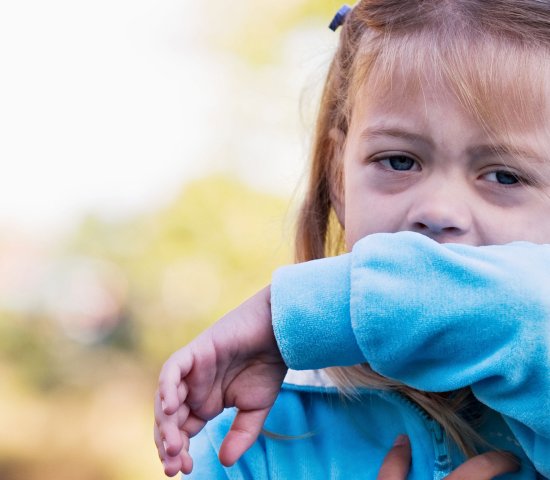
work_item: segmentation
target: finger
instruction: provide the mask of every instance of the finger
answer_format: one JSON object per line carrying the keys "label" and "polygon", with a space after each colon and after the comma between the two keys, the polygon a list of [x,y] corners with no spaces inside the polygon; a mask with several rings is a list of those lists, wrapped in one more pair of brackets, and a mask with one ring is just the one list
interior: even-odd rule
{"label": "finger", "polygon": [[154,427],[154,437],[159,456],[162,462],[165,474],[170,477],[175,475],[180,471],[185,474],[188,474],[192,471],[193,463],[192,459],[189,454],[189,439],[187,435],[183,433],[181,435],[181,449],[175,454],[171,454],[170,450],[167,446],[165,441],[162,436],[160,430],[156,424]]}
{"label": "finger", "polygon": [[177,455],[173,456],[167,455],[163,463],[165,467],[165,472],[170,476],[172,476],[180,471],[185,474],[189,474],[192,470],[193,466],[193,462],[191,457],[189,453],[189,448],[190,442],[188,436],[182,433],[182,449]]}
{"label": "finger", "polygon": [[189,414],[189,408],[187,404],[183,402],[179,404],[175,412],[171,414],[166,413],[162,406],[162,400],[158,389],[154,398],[154,413],[156,424],[158,425],[167,419],[175,418],[176,417],[182,421],[180,423],[184,421],[186,416]]}
{"label": "finger", "polygon": [[159,377],[159,392],[161,400],[161,404],[164,411],[168,414],[173,414],[179,405],[184,401],[187,394],[187,388],[182,379],[188,374],[192,367],[193,363],[193,356],[187,348],[184,348],[172,355],[162,367]]}
{"label": "finger", "polygon": [[[173,415],[169,415],[165,414],[161,407],[160,395],[155,395],[155,418],[156,426],[155,430],[159,432],[160,439],[163,445],[163,451],[171,456],[177,455],[181,450],[183,445],[182,440],[182,435],[179,428],[180,424],[184,423],[184,419],[180,418],[179,412]],[[181,416],[189,412],[183,407]]]}
{"label": "finger", "polygon": [[445,478],[447,480],[491,480],[495,477],[503,474],[517,471],[520,467],[520,463],[518,459],[509,453],[505,452],[500,452],[492,451],[473,457],[467,461]]}
{"label": "finger", "polygon": [[396,439],[392,447],[386,456],[378,475],[377,480],[405,480],[408,473],[411,461],[411,451],[409,438],[405,435],[399,435]]}
{"label": "finger", "polygon": [[154,411],[155,421],[156,425],[159,425],[162,419],[164,418],[165,414],[161,407],[161,400],[159,390],[157,390],[154,397]]}
{"label": "finger", "polygon": [[186,435],[182,435],[182,449],[175,455],[170,455],[167,451],[162,459],[162,461],[165,473],[169,476],[173,476],[180,471],[185,474],[189,474],[192,470],[193,466],[193,462],[189,452],[189,439]]}
{"label": "finger", "polygon": [[154,428],[154,439],[158,454],[160,460],[163,461],[166,456],[166,453],[161,434],[159,429],[157,425],[155,423]]}
{"label": "finger", "polygon": [[238,412],[228,433],[223,441],[220,449],[219,456],[221,463],[226,466],[230,466],[234,464],[254,442],[257,438],[262,428],[266,418],[271,408],[265,408],[265,409],[249,411],[238,411]]}
{"label": "finger", "polygon": [[175,475],[180,471],[186,466],[183,455],[173,456],[169,456],[166,452],[163,439],[157,426],[155,424],[154,431],[154,435],[155,443],[157,447],[158,454],[163,466],[164,472],[166,475],[171,477]]}
{"label": "finger", "polygon": [[[201,409],[211,410],[215,410],[217,415],[221,409],[217,404],[219,403],[219,396],[212,395],[212,391],[218,377],[222,377],[225,371],[223,367],[216,364],[216,356],[215,352],[209,352],[205,349],[201,355],[197,355],[193,366],[186,379],[186,383],[190,386],[186,400],[188,404],[193,411],[197,411]],[[211,407],[207,404],[215,403],[217,407]]]}
{"label": "finger", "polygon": [[206,424],[206,421],[192,414],[191,413],[184,422],[180,424],[179,428],[181,431],[186,433],[189,438],[191,438],[198,434]]}
{"label": "finger", "polygon": [[188,389],[186,384],[184,382],[180,382],[177,388],[177,394],[179,402],[180,405],[184,403],[186,399],[188,393]]}
{"label": "finger", "polygon": [[184,429],[180,428],[186,423],[190,415],[190,411],[189,406],[185,403],[181,405],[173,416],[177,418],[177,423],[179,431]]}
{"label": "finger", "polygon": [[179,472],[186,474],[191,473],[193,466],[193,462],[191,457],[188,452],[189,444],[188,438],[185,445],[180,454],[175,457],[167,457],[163,463],[165,472],[169,476],[173,476]]}
{"label": "finger", "polygon": [[193,463],[191,457],[189,453],[190,440],[188,436],[184,434],[183,441],[183,448],[180,454],[182,468],[181,466],[180,470],[184,473],[188,473],[191,471]]}
{"label": "finger", "polygon": [[192,466],[191,462],[191,468],[188,467],[187,463],[184,464],[183,455],[179,455],[175,457],[168,457],[162,461],[162,465],[163,463],[164,472],[167,476],[172,477],[179,473],[180,471],[184,473],[190,473]]}

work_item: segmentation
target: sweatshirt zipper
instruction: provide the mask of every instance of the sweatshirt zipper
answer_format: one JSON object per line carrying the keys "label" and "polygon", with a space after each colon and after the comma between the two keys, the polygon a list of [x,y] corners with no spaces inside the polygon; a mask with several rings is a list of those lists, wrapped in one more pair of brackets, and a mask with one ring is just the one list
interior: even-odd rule
{"label": "sweatshirt zipper", "polygon": [[434,480],[438,480],[442,479],[450,473],[451,471],[452,464],[448,449],[444,431],[439,423],[432,419],[430,419],[430,427],[435,454],[434,473]]}
{"label": "sweatshirt zipper", "polygon": [[435,457],[434,465],[433,480],[441,480],[452,471],[452,462],[448,447],[444,430],[439,423],[432,418],[419,406],[406,397],[399,393],[394,391],[383,392],[392,396],[411,408],[423,418],[429,428],[431,435]]}

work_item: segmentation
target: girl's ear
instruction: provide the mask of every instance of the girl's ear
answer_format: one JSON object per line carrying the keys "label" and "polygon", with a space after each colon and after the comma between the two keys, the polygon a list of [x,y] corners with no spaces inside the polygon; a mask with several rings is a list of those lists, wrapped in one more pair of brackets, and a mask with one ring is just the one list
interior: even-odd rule
{"label": "girl's ear", "polygon": [[344,132],[337,128],[332,128],[329,132],[329,137],[333,143],[333,149],[332,147],[333,157],[331,160],[329,178],[330,197],[331,203],[341,226],[345,229],[344,176],[344,163],[343,158],[346,136]]}

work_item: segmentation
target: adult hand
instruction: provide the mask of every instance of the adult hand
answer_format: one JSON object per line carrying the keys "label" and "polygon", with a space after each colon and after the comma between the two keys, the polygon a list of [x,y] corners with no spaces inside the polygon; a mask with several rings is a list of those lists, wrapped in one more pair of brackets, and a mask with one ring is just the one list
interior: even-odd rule
{"label": "adult hand", "polygon": [[229,466],[236,462],[256,439],[277,396],[287,369],[283,361],[274,336],[271,320],[270,288],[267,287],[229,313],[187,345],[173,354],[163,366],[159,379],[159,387],[155,399],[155,419],[154,436],[160,459],[168,476],[175,476],[179,471],[190,474],[193,464],[188,452],[190,439],[200,431],[206,423],[228,407],[236,407],[238,411],[232,426],[222,444],[219,455],[222,464]]}
{"label": "adult hand", "polygon": [[[511,454],[493,451],[478,455],[468,460],[446,477],[445,480],[491,480],[495,477],[503,474],[517,471],[519,468],[519,461]],[[411,459],[411,450],[409,440],[407,436],[401,435],[397,439],[394,445],[386,456],[378,475],[377,480],[405,480],[409,471]]]}

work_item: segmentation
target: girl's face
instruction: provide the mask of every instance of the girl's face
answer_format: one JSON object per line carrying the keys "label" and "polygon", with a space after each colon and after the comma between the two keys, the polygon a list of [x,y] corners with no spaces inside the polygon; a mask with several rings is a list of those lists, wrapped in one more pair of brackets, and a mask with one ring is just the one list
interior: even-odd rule
{"label": "girl's face", "polygon": [[[550,243],[550,135],[540,129],[519,130],[501,141],[492,141],[477,122],[462,108],[451,95],[438,89],[425,89],[417,95],[388,95],[375,98],[364,85],[354,110],[343,154],[345,191],[343,216],[347,249],[351,249],[357,240],[369,234],[383,232],[416,231],[443,243],[449,242],[476,245],[501,244],[521,240],[537,243]],[[399,91],[402,86],[394,83],[392,91]]]}

